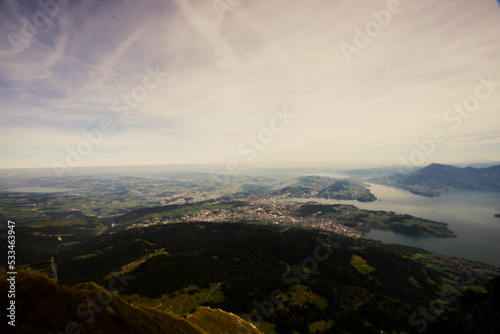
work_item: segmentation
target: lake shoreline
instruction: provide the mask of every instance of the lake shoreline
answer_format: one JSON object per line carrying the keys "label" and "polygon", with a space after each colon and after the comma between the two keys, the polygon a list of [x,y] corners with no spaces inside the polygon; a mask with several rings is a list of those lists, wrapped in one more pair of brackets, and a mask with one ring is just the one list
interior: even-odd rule
{"label": "lake shoreline", "polygon": [[481,262],[493,265],[500,266],[500,245],[498,241],[500,237],[500,224],[498,224],[498,218],[494,216],[498,211],[500,192],[464,191],[446,193],[438,197],[425,197],[416,195],[404,190],[376,184],[370,184],[371,191],[380,201],[365,203],[357,201],[341,200],[328,200],[319,198],[297,199],[301,201],[312,201],[324,204],[349,204],[364,210],[395,212],[397,214],[408,214],[416,217],[448,224],[448,228],[456,234],[458,238],[417,237],[400,234],[385,230],[373,229],[362,237],[366,239],[376,240],[391,244],[398,244],[422,248],[435,253]]}

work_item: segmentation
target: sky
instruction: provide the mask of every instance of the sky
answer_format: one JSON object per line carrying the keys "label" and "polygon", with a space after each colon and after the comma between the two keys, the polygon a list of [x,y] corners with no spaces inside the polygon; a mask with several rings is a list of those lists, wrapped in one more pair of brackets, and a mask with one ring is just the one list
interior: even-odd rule
{"label": "sky", "polygon": [[249,163],[321,162],[336,165],[348,164],[425,165],[433,162],[448,163],[500,161],[500,5],[494,0],[307,0],[222,0],[108,1],[46,0],[38,1],[4,0],[0,4],[0,168],[51,168],[68,171],[73,167],[135,165],[221,163],[232,171]]}

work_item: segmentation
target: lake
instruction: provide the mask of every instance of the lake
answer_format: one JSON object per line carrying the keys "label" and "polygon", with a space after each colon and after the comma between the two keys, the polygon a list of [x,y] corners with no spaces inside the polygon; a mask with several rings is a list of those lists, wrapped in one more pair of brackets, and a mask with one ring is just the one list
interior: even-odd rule
{"label": "lake", "polygon": [[390,231],[373,230],[363,237],[388,243],[400,244],[418,247],[434,252],[452,256],[464,258],[500,266],[500,219],[493,216],[500,213],[500,192],[463,191],[450,193],[431,198],[415,195],[403,190],[380,185],[370,184],[370,190],[380,201],[365,203],[355,201],[320,199],[289,199],[302,202],[312,201],[328,204],[351,204],[362,209],[392,211],[402,214],[407,214],[440,222],[449,223],[448,228],[457,234],[457,238],[413,237],[395,233]]}

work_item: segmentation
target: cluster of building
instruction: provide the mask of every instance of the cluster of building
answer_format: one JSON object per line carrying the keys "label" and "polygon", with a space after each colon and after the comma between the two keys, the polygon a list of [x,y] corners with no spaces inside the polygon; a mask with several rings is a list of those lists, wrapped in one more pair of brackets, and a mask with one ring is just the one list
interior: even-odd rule
{"label": "cluster of building", "polygon": [[179,217],[174,217],[166,219],[156,218],[151,218],[135,225],[139,227],[183,221],[188,222],[228,222],[232,221],[245,222],[264,222],[287,226],[305,226],[309,227],[337,233],[347,236],[357,238],[361,237],[361,233],[353,228],[349,226],[344,225],[342,221],[333,217],[321,216],[321,211],[304,216],[298,213],[301,204],[296,202],[270,200],[266,198],[246,198],[244,204],[240,205],[236,205],[229,208],[205,209],[201,208],[192,213],[188,209],[188,205],[186,205],[186,213]]}

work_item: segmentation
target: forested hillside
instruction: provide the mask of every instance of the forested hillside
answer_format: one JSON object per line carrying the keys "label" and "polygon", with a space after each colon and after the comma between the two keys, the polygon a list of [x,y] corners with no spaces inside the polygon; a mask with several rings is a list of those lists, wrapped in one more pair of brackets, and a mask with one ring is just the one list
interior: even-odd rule
{"label": "forested hillside", "polygon": [[128,230],[114,234],[101,236],[91,242],[83,243],[61,254],[59,258],[59,275],[62,283],[73,284],[84,281],[94,281],[104,285],[115,275],[128,275],[133,278],[121,293],[124,299],[134,304],[147,305],[185,315],[194,307],[202,305],[229,311],[255,323],[265,333],[289,333],[293,330],[303,333],[310,333],[320,329],[326,333],[344,332],[361,333],[377,333],[381,330],[413,330],[408,321],[411,314],[440,296],[443,290],[451,287],[460,292],[467,286],[482,285],[497,272],[497,268],[466,261],[449,265],[440,257],[419,249],[345,237],[312,229],[289,228],[270,225],[233,223],[200,223],[180,223]]}

